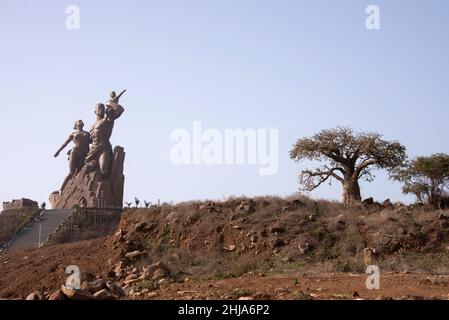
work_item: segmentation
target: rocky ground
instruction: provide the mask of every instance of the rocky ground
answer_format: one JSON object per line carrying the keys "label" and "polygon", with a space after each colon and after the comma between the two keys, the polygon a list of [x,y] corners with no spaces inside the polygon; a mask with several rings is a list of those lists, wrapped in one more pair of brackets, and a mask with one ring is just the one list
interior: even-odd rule
{"label": "rocky ground", "polygon": [[[446,211],[416,206],[406,206],[386,201],[382,204],[370,201],[356,208],[348,209],[338,203],[300,198],[283,199],[272,197],[263,197],[254,199],[238,198],[220,202],[192,202],[175,205],[166,204],[146,209],[126,209],[115,234],[107,238],[53,246],[33,250],[0,254],[0,299],[73,299],[77,300],[100,299],[339,299],[449,299],[449,266],[448,261],[449,231],[449,215]],[[379,265],[381,272],[380,290],[367,290],[365,268],[369,264]],[[81,290],[74,291],[64,286],[67,276],[66,267],[70,265],[77,265],[81,272]]]}

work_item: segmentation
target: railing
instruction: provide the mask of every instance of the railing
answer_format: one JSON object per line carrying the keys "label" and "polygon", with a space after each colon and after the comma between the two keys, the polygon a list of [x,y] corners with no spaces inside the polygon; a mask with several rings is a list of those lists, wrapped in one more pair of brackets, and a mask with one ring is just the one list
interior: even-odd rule
{"label": "railing", "polygon": [[107,236],[113,234],[119,222],[122,209],[122,207],[112,206],[104,206],[106,207],[92,208],[88,208],[78,207],[74,208],[72,213],[55,231],[44,245],[53,245],[59,243],[64,243],[92,239]]}

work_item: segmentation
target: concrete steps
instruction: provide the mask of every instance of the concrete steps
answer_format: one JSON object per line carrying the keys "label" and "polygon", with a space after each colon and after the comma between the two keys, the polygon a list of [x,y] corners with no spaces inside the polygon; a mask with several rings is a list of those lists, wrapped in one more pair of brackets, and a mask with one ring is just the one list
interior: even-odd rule
{"label": "concrete steps", "polygon": [[47,210],[33,221],[28,224],[19,234],[6,245],[6,250],[10,251],[15,250],[19,250],[37,248],[44,244],[48,239],[51,234],[55,232],[60,224],[72,214],[72,210],[60,209],[54,209],[52,210]]}

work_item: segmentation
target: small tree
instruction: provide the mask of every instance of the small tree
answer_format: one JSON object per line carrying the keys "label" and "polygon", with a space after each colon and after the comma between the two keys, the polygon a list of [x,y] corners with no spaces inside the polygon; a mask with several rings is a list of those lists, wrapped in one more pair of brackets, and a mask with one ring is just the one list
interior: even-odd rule
{"label": "small tree", "polygon": [[438,206],[449,185],[449,155],[440,153],[425,157],[418,157],[414,160],[408,161],[406,165],[402,168],[397,169],[393,175],[393,178],[404,183],[402,190],[404,194],[412,194],[416,196],[417,200],[421,203],[434,205]]}
{"label": "small tree", "polygon": [[352,129],[345,127],[336,128],[322,131],[310,138],[303,138],[298,140],[290,152],[290,158],[298,162],[304,160],[317,160],[324,163],[318,169],[302,171],[299,178],[302,190],[310,192],[329,179],[335,179],[343,185],[343,202],[347,205],[351,205],[361,200],[361,195],[359,183],[360,178],[371,182],[374,178],[373,169],[384,169],[391,170],[403,164],[406,158],[406,148],[398,142],[381,140],[382,136],[377,133],[354,132]]}
{"label": "small tree", "polygon": [[138,208],[140,203],[140,200],[136,197],[134,197],[134,201],[136,208]]}

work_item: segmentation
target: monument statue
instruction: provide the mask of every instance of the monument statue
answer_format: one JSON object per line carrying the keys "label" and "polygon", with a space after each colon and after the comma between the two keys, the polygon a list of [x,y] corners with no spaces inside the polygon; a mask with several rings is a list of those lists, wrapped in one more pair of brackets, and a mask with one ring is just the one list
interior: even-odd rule
{"label": "monument statue", "polygon": [[90,133],[92,140],[92,144],[89,152],[85,160],[86,164],[89,166],[94,166],[99,168],[103,179],[109,178],[112,162],[112,147],[109,140],[111,136],[114,125],[114,121],[120,117],[124,111],[124,108],[118,104],[120,97],[127,91],[125,90],[117,97],[114,91],[111,94],[111,98],[106,106],[101,103],[97,104],[95,111],[97,119],[93,125]]}
{"label": "monument statue", "polygon": [[69,173],[62,185],[61,190],[63,190],[68,181],[77,173],[80,171],[84,164],[87,155],[89,151],[89,146],[91,138],[89,133],[83,130],[84,124],[82,120],[76,120],[74,127],[74,131],[55,154],[54,157],[58,157],[61,151],[71,142],[75,143],[74,144],[73,148],[67,153],[69,157]]}
{"label": "monument statue", "polygon": [[78,205],[89,207],[122,207],[123,201],[124,178],[123,169],[125,154],[123,147],[117,146],[113,149],[110,140],[114,126],[114,122],[123,114],[124,109],[119,103],[120,98],[127,91],[125,90],[118,95],[113,91],[107,104],[99,103],[95,107],[96,120],[89,133],[83,130],[83,123],[79,120],[76,124],[76,130],[56,153],[55,158],[72,140],[75,145],[69,154],[70,171],[63,183],[61,190],[53,192],[49,199],[53,208],[70,209]]}

